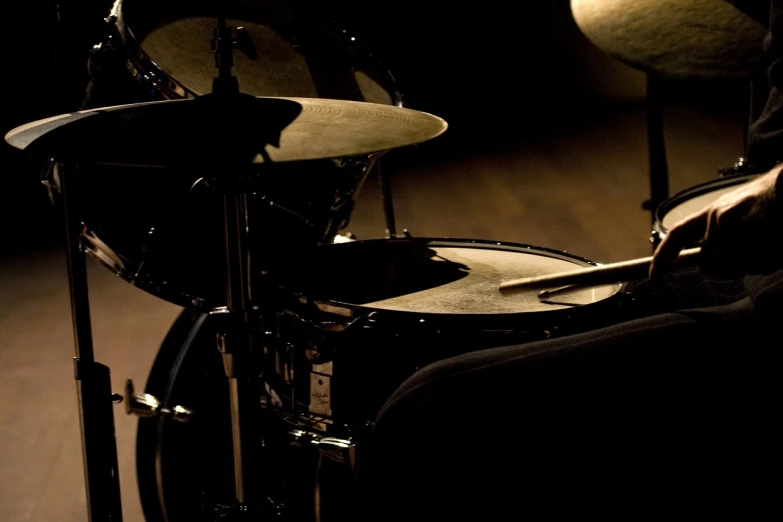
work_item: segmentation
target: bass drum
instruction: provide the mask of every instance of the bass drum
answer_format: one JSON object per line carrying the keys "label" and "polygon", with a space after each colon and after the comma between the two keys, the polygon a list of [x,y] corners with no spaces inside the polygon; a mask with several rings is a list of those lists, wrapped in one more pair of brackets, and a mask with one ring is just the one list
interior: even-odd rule
{"label": "bass drum", "polygon": [[[261,373],[267,395],[258,408],[262,429],[260,475],[273,504],[284,506],[287,520],[307,522],[341,522],[367,519],[360,492],[363,461],[370,450],[365,438],[381,405],[405,379],[426,364],[468,351],[527,342],[593,328],[618,319],[623,298],[620,285],[607,285],[559,295],[557,300],[540,302],[534,293],[504,299],[497,291],[497,283],[506,278],[563,271],[594,264],[567,253],[529,246],[472,240],[393,239],[358,241],[320,247],[310,254],[287,260],[269,271],[266,289],[270,305],[257,316],[255,324],[265,355]],[[179,405],[194,411],[191,422],[182,423],[166,418],[140,419],[137,441],[138,479],[147,522],[200,520],[202,498],[211,503],[230,502],[233,487],[228,389],[215,339],[215,327],[210,316],[186,310],[180,317],[163,343],[145,389],[168,407]]]}

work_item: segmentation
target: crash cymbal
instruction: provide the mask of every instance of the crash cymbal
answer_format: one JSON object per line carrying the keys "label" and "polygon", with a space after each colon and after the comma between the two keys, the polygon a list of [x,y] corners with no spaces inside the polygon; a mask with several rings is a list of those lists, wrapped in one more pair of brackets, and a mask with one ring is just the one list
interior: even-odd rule
{"label": "crash cymbal", "polygon": [[734,77],[748,75],[762,64],[764,58],[763,43],[767,29],[757,21],[723,0],[571,0],[571,8],[577,24],[588,38],[598,47],[612,56],[636,68],[674,78],[709,78]]}
{"label": "crash cymbal", "polygon": [[404,108],[360,102],[324,99],[255,97],[243,94],[217,97],[211,94],[194,99],[145,103],[112,107],[67,114],[31,123],[12,130],[6,135],[6,141],[16,148],[65,161],[104,164],[142,166],[180,166],[229,165],[236,166],[357,156],[423,142],[439,135],[447,129],[446,121],[433,115]]}

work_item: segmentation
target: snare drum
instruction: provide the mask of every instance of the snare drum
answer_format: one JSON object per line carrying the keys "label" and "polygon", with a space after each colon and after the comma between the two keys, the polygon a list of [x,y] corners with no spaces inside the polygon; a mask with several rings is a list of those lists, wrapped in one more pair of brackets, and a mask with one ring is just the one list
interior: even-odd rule
{"label": "snare drum", "polygon": [[599,286],[564,295],[550,302],[540,301],[536,291],[508,297],[500,295],[497,284],[507,279],[566,271],[594,263],[569,254],[530,246],[471,240],[392,239],[363,241],[319,247],[314,255],[291,260],[270,275],[284,294],[277,301],[285,304],[278,317],[274,336],[268,339],[265,378],[267,390],[277,411],[294,425],[306,426],[321,434],[351,440],[357,427],[365,426],[399,384],[423,365],[464,352],[543,339],[596,326],[611,317],[618,303],[620,285]]}
{"label": "snare drum", "polygon": [[683,219],[702,210],[724,195],[736,189],[741,185],[756,178],[756,174],[727,177],[707,182],[685,190],[668,199],[657,208],[655,214],[655,220],[650,241],[656,246],[664,239],[671,227]]}

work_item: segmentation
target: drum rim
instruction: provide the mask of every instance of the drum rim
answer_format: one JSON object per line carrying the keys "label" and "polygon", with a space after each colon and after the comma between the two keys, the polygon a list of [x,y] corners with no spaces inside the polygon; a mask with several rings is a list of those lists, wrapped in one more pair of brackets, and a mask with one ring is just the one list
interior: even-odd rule
{"label": "drum rim", "polygon": [[655,232],[666,235],[669,230],[663,226],[663,220],[669,212],[681,203],[721,188],[729,187],[741,184],[759,176],[759,174],[740,174],[733,176],[725,177],[707,181],[680,191],[666,200],[657,207],[655,213]]}
{"label": "drum rim", "polygon": [[[322,299],[314,299],[301,293],[288,290],[281,284],[275,284],[276,289],[284,294],[283,301],[288,301],[319,309],[321,314],[341,316],[351,322],[363,316],[372,315],[375,319],[381,316],[405,320],[416,320],[420,317],[435,318],[457,318],[461,321],[497,322],[512,321],[523,316],[543,319],[588,309],[592,310],[619,297],[623,292],[626,284],[620,283],[605,286],[615,286],[615,291],[612,295],[592,303],[554,310],[524,311],[509,313],[457,313],[451,314],[436,312],[426,312],[395,310],[377,308],[334,300]],[[470,238],[450,237],[412,237],[410,238],[381,238],[355,241],[347,243],[320,245],[317,249],[352,248],[360,248],[364,245],[376,245],[398,243],[425,243],[445,247],[465,247],[478,249],[507,251],[523,253],[526,251],[532,255],[542,255],[568,261],[576,261],[579,266],[602,266],[600,263],[566,251],[520,243]],[[332,312],[324,311],[324,307],[338,309]],[[306,320],[300,314],[294,313],[301,319]]]}
{"label": "drum rim", "polygon": [[[152,90],[160,97],[166,99],[191,98],[201,96],[181,83],[159,66],[154,60],[143,48],[130,26],[125,23],[123,9],[123,3],[129,0],[115,0],[108,19],[112,21],[112,25],[116,30],[124,47],[126,67],[134,78],[140,83]],[[351,40],[346,31],[339,26],[334,20],[329,20],[329,30],[355,51],[360,58],[359,62],[364,63],[376,73],[385,76],[389,84],[383,87],[392,98],[392,106],[405,107],[404,98],[398,89],[396,79],[389,69],[367,49],[363,46]]]}

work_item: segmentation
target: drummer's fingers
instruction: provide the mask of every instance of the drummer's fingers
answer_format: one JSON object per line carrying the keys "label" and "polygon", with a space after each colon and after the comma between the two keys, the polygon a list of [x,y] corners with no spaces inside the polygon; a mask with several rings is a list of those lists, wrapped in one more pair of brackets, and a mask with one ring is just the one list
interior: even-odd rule
{"label": "drummer's fingers", "polygon": [[722,251],[723,242],[721,236],[721,231],[719,228],[722,212],[717,211],[708,212],[706,228],[701,246],[700,260],[699,262],[702,273],[708,276],[721,276],[726,269],[726,265],[728,261]]}
{"label": "drummer's fingers", "polygon": [[707,226],[708,218],[708,212],[704,211],[693,215],[677,223],[668,233],[664,239],[659,245],[654,254],[650,267],[649,276],[652,278],[660,277],[667,272],[672,263],[678,256],[681,250],[686,247],[692,246],[704,237]]}

